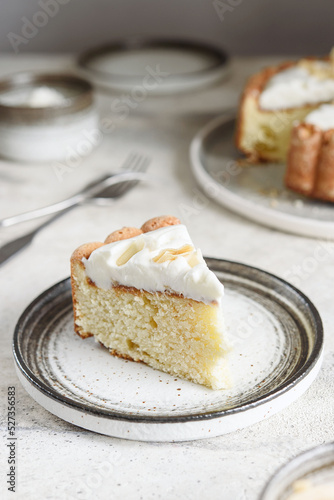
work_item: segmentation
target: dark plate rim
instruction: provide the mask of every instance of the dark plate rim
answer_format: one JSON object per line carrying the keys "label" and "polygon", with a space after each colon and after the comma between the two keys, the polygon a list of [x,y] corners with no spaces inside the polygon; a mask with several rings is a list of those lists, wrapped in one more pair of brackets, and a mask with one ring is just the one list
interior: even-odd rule
{"label": "dark plate rim", "polygon": [[169,81],[176,79],[179,81],[187,81],[194,78],[194,76],[201,76],[224,67],[229,63],[229,56],[225,51],[218,48],[218,47],[196,41],[178,39],[152,38],[144,38],[131,38],[117,41],[90,49],[84,52],[78,56],[77,61],[78,66],[85,70],[108,80],[113,79],[115,82],[122,83],[126,80],[133,83],[143,76],[141,74],[129,75],[119,73],[115,74],[99,70],[94,70],[88,66],[93,59],[109,53],[118,52],[125,52],[131,50],[138,50],[144,48],[165,48],[186,49],[193,52],[209,53],[215,57],[216,61],[215,63],[202,70],[185,73],[175,73],[169,76]]}
{"label": "dark plate rim", "polygon": [[21,315],[15,327],[12,347],[14,360],[19,370],[32,385],[42,393],[57,402],[80,412],[84,412],[91,415],[112,420],[121,420],[136,423],[167,423],[194,422],[222,418],[249,410],[272,401],[290,390],[309,374],[320,358],[323,347],[323,327],[321,318],[318,311],[309,298],[298,289],[283,279],[259,268],[238,262],[224,259],[205,257],[210,269],[215,270],[215,264],[224,263],[236,266],[244,270],[251,270],[273,279],[299,296],[309,309],[314,320],[315,328],[315,342],[312,350],[304,365],[290,378],[281,385],[278,389],[274,389],[267,394],[260,396],[255,400],[237,407],[225,410],[198,413],[187,415],[169,417],[157,416],[142,416],[119,413],[115,411],[96,409],[77,402],[59,393],[42,382],[32,372],[21,356],[18,336],[23,325],[30,313],[42,300],[70,283],[70,276],[52,286],[43,292],[29,304]]}

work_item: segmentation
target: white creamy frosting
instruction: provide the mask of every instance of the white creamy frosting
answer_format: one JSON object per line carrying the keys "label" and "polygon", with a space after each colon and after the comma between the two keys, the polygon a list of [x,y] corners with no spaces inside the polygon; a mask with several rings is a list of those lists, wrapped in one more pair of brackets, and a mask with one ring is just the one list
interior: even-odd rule
{"label": "white creamy frosting", "polygon": [[[194,248],[186,227],[182,224],[160,228],[129,239],[117,241],[103,246],[93,251],[88,259],[83,258],[87,276],[99,287],[105,289],[110,289],[114,284],[118,284],[152,292],[175,292],[189,298],[207,303],[214,301],[220,303],[225,289],[213,272],[209,270],[203,258],[200,250]],[[179,255],[163,251],[169,249],[178,250],[185,246],[186,253]],[[120,264],[126,251],[128,256],[130,248],[130,256],[133,251],[137,251],[126,263]],[[159,263],[153,260],[162,255],[162,261],[170,255],[174,260],[169,259]],[[191,246],[190,252],[186,244]]]}
{"label": "white creamy frosting", "polygon": [[[330,101],[334,98],[334,78],[320,78],[315,74],[311,74],[304,66],[294,66],[278,73],[269,80],[259,98],[259,104],[262,109],[272,110],[289,108],[302,106],[308,104]],[[319,61],[313,64],[314,70],[324,71],[326,68],[328,72],[330,67],[329,63]]]}
{"label": "white creamy frosting", "polygon": [[323,131],[327,130],[334,129],[334,105],[328,104],[324,104],[312,112],[303,120],[307,123],[314,125],[318,127]]}
{"label": "white creamy frosting", "polygon": [[26,90],[14,91],[1,95],[0,99],[2,104],[13,106],[23,106],[35,108],[42,107],[52,106],[57,105],[64,101],[64,97],[62,93],[51,87],[45,86],[41,86],[32,89]]}

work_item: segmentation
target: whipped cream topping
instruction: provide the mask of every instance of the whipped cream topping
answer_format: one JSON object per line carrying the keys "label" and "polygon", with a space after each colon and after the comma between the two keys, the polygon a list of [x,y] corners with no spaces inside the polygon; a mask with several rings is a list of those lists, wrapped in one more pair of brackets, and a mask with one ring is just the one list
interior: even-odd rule
{"label": "whipped cream topping", "polygon": [[324,131],[334,129],[334,105],[328,104],[324,104],[317,109],[313,111],[305,118],[305,122],[316,126]]}
{"label": "whipped cream topping", "polygon": [[334,98],[334,74],[331,73],[331,67],[330,63],[320,61],[316,61],[312,64],[295,66],[279,72],[270,79],[264,89],[259,98],[259,104],[262,109],[270,110],[283,109],[302,106],[308,104],[330,101]]}
{"label": "whipped cream topping", "polygon": [[161,228],[129,239],[117,241],[103,246],[93,251],[88,259],[83,258],[87,276],[100,288],[109,289],[114,285],[118,284],[145,290],[149,292],[175,292],[189,298],[206,303],[216,302],[220,303],[225,289],[213,272],[209,270],[199,249],[195,249],[185,226],[180,224]]}
{"label": "whipped cream topping", "polygon": [[44,86],[40,86],[32,89],[16,91],[9,92],[0,96],[1,104],[13,106],[20,106],[36,108],[43,107],[53,106],[58,105],[63,102],[65,98],[62,93],[51,87]]}

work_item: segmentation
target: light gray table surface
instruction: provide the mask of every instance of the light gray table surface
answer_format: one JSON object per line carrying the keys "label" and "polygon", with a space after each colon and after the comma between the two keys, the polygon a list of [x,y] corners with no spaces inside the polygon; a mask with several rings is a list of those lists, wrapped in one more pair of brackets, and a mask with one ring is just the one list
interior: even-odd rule
{"label": "light gray table surface", "polygon": [[[13,498],[6,485],[7,461],[7,430],[6,403],[8,386],[15,386],[17,395],[18,480],[16,498],[33,499],[189,499],[256,500],[262,488],[272,473],[282,464],[303,450],[334,439],[334,286],[334,244],[271,230],[244,219],[214,203],[200,193],[191,174],[188,154],[190,141],[198,129],[211,118],[236,104],[246,76],[276,58],[254,58],[233,60],[229,80],[204,91],[163,98],[146,98],[129,110],[127,119],[116,119],[114,132],[105,135],[101,144],[90,156],[72,165],[60,180],[55,164],[25,165],[0,159],[0,218],[62,199],[102,173],[118,169],[130,150],[142,151],[152,156],[150,171],[164,179],[163,184],[148,185],[143,183],[107,209],[86,204],[70,212],[42,231],[29,248],[0,268],[1,297],[0,348],[1,365],[0,393],[2,442],[0,451],[1,463],[0,498]],[[289,276],[314,303],[322,316],[325,330],[325,358],[320,374],[306,394],[288,408],[264,421],[235,433],[211,439],[179,443],[151,443],[126,441],[98,435],[66,423],[40,407],[22,388],[16,376],[11,349],[13,331],[20,313],[38,294],[69,275],[69,258],[73,250],[82,242],[100,240],[110,232],[124,225],[140,225],[150,217],[166,213],[177,215],[187,225],[195,243],[208,256],[230,259],[256,266],[284,277]],[[71,69],[73,62],[70,56],[0,56],[0,76],[24,69]],[[35,226],[35,222],[0,230],[0,245]],[[99,94],[97,98],[102,117],[114,119],[109,106],[120,96]],[[325,257],[318,258],[319,245],[326,245]]]}

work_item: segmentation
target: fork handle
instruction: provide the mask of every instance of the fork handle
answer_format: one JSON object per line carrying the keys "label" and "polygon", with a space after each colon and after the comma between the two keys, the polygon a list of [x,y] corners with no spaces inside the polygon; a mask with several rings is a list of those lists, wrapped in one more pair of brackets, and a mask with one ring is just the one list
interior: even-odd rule
{"label": "fork handle", "polygon": [[105,176],[94,182],[89,184],[80,192],[73,196],[59,202],[37,209],[19,214],[0,220],[0,227],[6,227],[14,225],[18,223],[53,214],[74,206],[79,204],[98,193],[99,191],[112,185],[127,181],[136,180],[140,180],[146,178],[146,174],[138,172],[123,172],[125,173],[115,174],[111,176]]}
{"label": "fork handle", "polygon": [[8,242],[4,245],[0,247],[0,266],[5,262],[12,257],[17,253],[25,248],[30,245],[33,239],[38,232],[61,216],[68,212],[73,207],[69,207],[57,213],[45,221],[40,225],[34,229],[30,232],[20,237],[14,239]]}
{"label": "fork handle", "polygon": [[54,204],[38,209],[30,211],[13,216],[0,220],[0,227],[6,227],[10,226],[26,221],[41,217],[47,215],[53,214],[74,206],[78,204],[82,201],[82,197],[79,195],[75,195],[75,196]]}
{"label": "fork handle", "polygon": [[100,178],[96,181],[87,185],[82,191],[66,199],[56,203],[37,209],[29,211],[6,218],[0,220],[0,227],[6,227],[14,225],[18,223],[30,220],[55,213],[66,209],[67,208],[72,207],[78,204],[88,197],[91,189],[97,186],[99,187],[103,181],[108,177],[104,176],[103,178]]}

